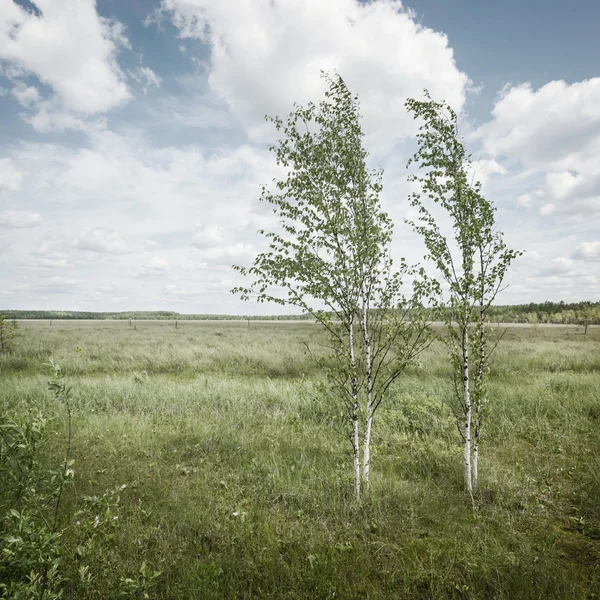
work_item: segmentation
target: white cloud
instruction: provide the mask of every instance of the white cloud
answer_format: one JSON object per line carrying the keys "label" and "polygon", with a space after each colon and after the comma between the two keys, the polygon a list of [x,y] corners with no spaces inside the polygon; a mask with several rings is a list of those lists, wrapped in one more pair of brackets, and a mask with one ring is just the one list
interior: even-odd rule
{"label": "white cloud", "polygon": [[106,254],[128,254],[149,251],[155,248],[159,244],[152,240],[145,240],[141,241],[131,239],[113,230],[96,227],[84,231],[79,238],[74,241],[72,245],[75,248],[92,252]]}
{"label": "white cloud", "polygon": [[469,179],[473,181],[478,181],[482,184],[482,188],[485,189],[489,181],[497,175],[505,175],[508,170],[495,160],[490,158],[473,162],[471,166],[468,170]]}
{"label": "white cloud", "polygon": [[155,256],[150,258],[147,262],[140,267],[136,274],[137,277],[162,276],[166,273],[169,268],[169,262],[166,258],[160,257]]}
{"label": "white cloud", "polygon": [[180,88],[171,89],[168,95],[164,94],[159,98],[155,106],[148,107],[148,111],[152,118],[158,121],[167,121],[171,124],[176,124],[187,128],[192,127],[205,129],[210,128],[218,130],[219,135],[224,136],[227,130],[231,130],[237,127],[234,119],[227,108],[207,87],[206,77],[198,72],[191,75],[180,76],[175,79]]}
{"label": "white cloud", "polygon": [[13,96],[17,99],[20,104],[27,108],[31,108],[40,102],[40,95],[38,89],[33,86],[28,86],[22,82],[19,82],[13,87],[12,92]]}
{"label": "white cloud", "polygon": [[57,249],[55,245],[54,245],[45,241],[30,252],[32,260],[26,264],[34,268],[39,267],[46,268],[59,268],[63,269],[69,266],[68,255],[64,252]]}
{"label": "white cloud", "polygon": [[31,125],[36,131],[44,133],[71,129],[75,130],[86,131],[88,126],[86,121],[68,112],[61,110],[53,100],[40,102],[37,106],[35,113],[30,116],[25,116],[25,121]]}
{"label": "white cloud", "polygon": [[[252,244],[256,239],[256,230],[265,224],[266,218],[252,211],[260,194],[260,183],[271,180],[277,170],[267,150],[249,147],[225,148],[212,153],[197,146],[177,147],[153,146],[131,128],[121,135],[107,129],[98,129],[89,133],[87,148],[71,148],[54,144],[23,144],[13,150],[11,160],[23,173],[22,197],[31,206],[44,206],[45,222],[35,236],[14,235],[10,240],[11,254],[0,257],[0,277],[22,281],[24,272],[46,277],[49,269],[60,269],[66,278],[110,281],[118,291],[113,297],[127,297],[132,305],[151,308],[158,306],[184,308],[177,298],[188,298],[187,310],[193,310],[193,297],[206,298],[215,313],[227,307],[234,313],[239,302],[219,282],[230,277],[231,263],[250,263],[254,255]],[[158,294],[153,290],[160,283],[162,291],[167,283],[191,292],[189,296]],[[101,306],[103,301],[97,292],[78,296],[79,306]],[[13,290],[12,296],[18,302],[26,292]],[[192,241],[205,248],[201,251],[191,245]],[[57,305],[65,306],[62,297],[56,299]]]}
{"label": "white cloud", "polygon": [[570,165],[576,154],[597,143],[600,130],[600,77],[568,85],[563,81],[553,81],[534,91],[529,83],[506,88],[500,96],[492,111],[493,120],[480,128],[486,150],[495,156],[510,156],[528,164],[547,165]]}
{"label": "white cloud", "polygon": [[[34,0],[37,11],[29,11],[12,0],[0,0],[0,64],[4,63],[4,75],[17,80],[13,92],[21,103],[30,108],[39,104],[46,112],[53,111],[91,115],[102,113],[127,101],[130,95],[116,57],[119,46],[129,46],[122,24],[101,17],[97,14],[95,0]],[[36,76],[41,83],[51,88],[54,94],[42,99],[37,88],[25,85],[20,79],[30,74]]]}
{"label": "white cloud", "polygon": [[305,103],[322,97],[323,86],[319,71],[337,69],[354,93],[359,93],[364,117],[364,127],[372,149],[382,152],[391,149],[396,141],[415,131],[415,125],[402,106],[407,97],[421,95],[423,88],[428,88],[434,97],[447,99],[459,112],[463,107],[469,79],[457,68],[445,34],[420,26],[398,0],[363,3],[353,0],[306,0],[302,2],[272,2],[268,0],[240,3],[223,2],[219,0],[162,0],[161,13],[169,17],[178,29],[182,38],[197,38],[211,45],[211,52],[208,80],[211,91],[225,102],[252,139],[272,138],[272,129],[264,123],[263,115],[288,114],[294,102]]}
{"label": "white cloud", "polygon": [[[23,144],[13,151],[11,159],[15,168],[23,172],[22,197],[29,202],[28,208],[43,206],[46,220],[40,229],[19,231],[10,241],[13,253],[5,258],[0,273],[10,264],[27,264],[30,272],[44,277],[50,267],[59,268],[66,278],[108,281],[117,289],[114,295],[133,308],[158,308],[202,312],[273,312],[277,307],[244,305],[227,291],[242,280],[230,268],[231,264],[250,265],[263,240],[255,231],[263,226],[270,231],[277,223],[269,208],[258,203],[261,185],[280,175],[272,155],[263,149],[245,145],[212,152],[199,146],[154,146],[132,128],[121,134],[106,128],[90,132],[86,149],[44,144]],[[537,254],[530,253],[515,263],[519,270],[510,274],[511,281],[519,285],[502,296],[502,301],[529,301],[555,297],[542,271],[551,265],[556,271],[562,264],[550,262],[557,253],[567,257],[579,242],[565,241],[562,233],[547,232],[532,221],[516,229],[507,227],[512,247],[540,249],[539,259],[528,266],[524,262]],[[398,227],[402,252],[411,263],[423,255],[414,236],[402,231],[401,223],[408,187],[404,164],[391,157],[397,168],[386,172],[386,208],[391,209]],[[585,283],[578,287],[572,283],[582,275],[571,269],[552,274],[563,283],[556,288],[564,300],[592,297],[597,284]],[[99,294],[78,296],[78,307],[102,309],[103,301]],[[45,256],[30,257],[30,249],[39,245],[43,235],[52,240]],[[143,242],[152,239],[160,241],[160,257],[155,254],[158,248]],[[14,292],[14,298],[22,298],[25,292]],[[493,174],[490,182],[504,178]],[[556,243],[545,239],[556,236]],[[534,194],[537,204],[543,200]],[[232,285],[220,284],[231,279]]]}
{"label": "white cloud", "polygon": [[584,242],[578,245],[572,255],[574,259],[586,261],[591,261],[600,260],[600,240],[595,242]]}
{"label": "white cloud", "polygon": [[129,71],[130,76],[139,84],[141,85],[144,93],[146,93],[150,87],[161,88],[162,79],[151,69],[145,66],[141,66]]}
{"label": "white cloud", "polygon": [[[164,0],[159,17],[172,19],[182,37],[196,38],[185,43],[186,55],[162,81],[155,71],[137,62],[123,73],[117,62],[119,49],[131,46],[121,24],[98,18],[93,0],[39,0],[42,16],[26,13],[12,1],[0,0],[0,74],[8,78],[2,101],[17,103],[35,129],[52,134],[10,142],[0,151],[0,210],[41,215],[35,227],[3,227],[0,260],[0,292],[4,301],[18,307],[28,297],[39,306],[103,310],[105,303],[120,309],[170,309],[192,312],[267,313],[279,310],[273,305],[242,304],[228,290],[242,281],[230,264],[249,265],[265,242],[256,229],[276,230],[278,222],[269,205],[259,203],[260,186],[283,174],[262,142],[278,135],[263,119],[264,114],[285,116],[296,102],[321,101],[324,87],[318,70],[336,68],[361,100],[367,149],[385,169],[383,203],[396,224],[395,248],[411,262],[420,260],[425,250],[401,219],[411,213],[405,201],[414,184],[407,184],[405,164],[417,123],[404,111],[404,100],[428,87],[435,99],[447,99],[461,114],[469,90],[468,77],[457,68],[446,36],[416,24],[413,15],[393,0],[260,0],[240,3],[218,0]],[[524,87],[513,113],[502,108],[514,89],[506,88],[489,123],[475,133],[483,147],[471,149],[486,157],[472,169],[498,207],[498,221],[510,246],[530,250],[507,276],[511,286],[500,302],[598,297],[598,279],[583,260],[597,260],[596,239],[600,239],[593,217],[598,197],[598,137],[587,132],[595,126],[594,85],[583,81],[577,94],[565,84],[543,93]],[[548,123],[551,128],[570,110],[576,120],[556,127],[557,147],[538,149],[537,135],[544,132],[544,103],[559,102],[561,108]],[[129,99],[128,86],[140,93],[134,112],[105,113]],[[98,81],[90,76],[95,61],[102,65]],[[78,129],[77,135],[60,136],[60,129]],[[577,143],[569,142],[568,135],[579,131]],[[15,18],[24,22],[11,35]],[[520,207],[517,225],[515,199]],[[168,37],[170,26],[159,33]]]}
{"label": "white cloud", "polygon": [[201,263],[211,263],[215,265],[228,266],[234,261],[244,260],[250,263],[254,258],[256,251],[252,244],[239,243],[220,246],[215,246],[203,249],[198,252]]}
{"label": "white cloud", "polygon": [[529,208],[534,204],[535,200],[533,196],[529,193],[525,193],[520,195],[517,197],[517,205],[522,207]]}
{"label": "white cloud", "polygon": [[538,211],[545,216],[584,218],[600,213],[600,77],[570,84],[563,81],[553,81],[534,91],[530,84],[507,87],[501,93],[492,112],[492,119],[477,130],[474,136],[482,141],[485,152],[499,161],[519,165],[543,180],[543,185],[527,190],[516,199],[519,206],[534,207],[537,203],[535,198],[545,198],[545,203]]}
{"label": "white cloud", "polygon": [[552,196],[560,200],[567,198],[576,190],[582,179],[581,175],[567,171],[563,172],[552,172],[547,174],[546,179],[546,185]]}
{"label": "white cloud", "polygon": [[550,261],[547,261],[545,267],[541,270],[541,274],[547,276],[551,276],[568,273],[572,271],[574,266],[572,261],[566,257],[560,256],[555,258]]}
{"label": "white cloud", "polygon": [[26,228],[33,227],[41,223],[42,219],[39,213],[30,211],[14,210],[7,210],[0,213],[0,225],[2,225],[13,228]]}
{"label": "white cloud", "polygon": [[194,234],[191,243],[194,247],[201,249],[210,248],[223,243],[226,239],[223,228],[215,225],[211,225],[207,226],[200,226],[198,230]]}
{"label": "white cloud", "polygon": [[22,181],[22,176],[20,171],[16,168],[12,159],[8,158],[0,159],[0,192],[3,190],[11,191],[15,192],[20,190]]}

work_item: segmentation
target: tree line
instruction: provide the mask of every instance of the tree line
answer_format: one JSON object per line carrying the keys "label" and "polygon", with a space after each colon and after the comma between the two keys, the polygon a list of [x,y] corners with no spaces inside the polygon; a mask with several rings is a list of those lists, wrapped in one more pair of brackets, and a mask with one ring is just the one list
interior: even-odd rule
{"label": "tree line", "polygon": [[198,321],[205,320],[267,320],[271,321],[284,320],[311,320],[310,315],[280,315],[254,316],[215,314],[191,314],[168,311],[134,311],[112,312],[72,311],[48,310],[4,310],[0,311],[7,319],[28,320],[148,320],[194,320]]}
{"label": "tree line", "polygon": [[[113,312],[28,310],[1,310],[7,320],[125,320],[265,320],[269,321],[288,320],[306,321],[314,319],[309,313],[299,314],[255,316],[212,314],[198,314],[167,311],[135,311]],[[589,324],[600,325],[600,302],[585,301],[572,303],[546,301],[542,303],[533,303],[514,305],[491,305],[488,312],[489,321],[497,323],[564,324],[584,324],[586,313],[590,313]],[[433,309],[426,309],[429,319],[433,321],[444,321],[445,317],[442,307]]]}

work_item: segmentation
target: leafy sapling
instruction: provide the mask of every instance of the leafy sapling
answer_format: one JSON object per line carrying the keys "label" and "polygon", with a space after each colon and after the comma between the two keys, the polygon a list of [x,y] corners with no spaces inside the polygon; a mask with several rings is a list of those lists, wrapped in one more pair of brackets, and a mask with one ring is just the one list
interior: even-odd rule
{"label": "leafy sapling", "polygon": [[358,98],[351,94],[342,78],[323,75],[327,87],[324,100],[317,105],[309,103],[307,107],[296,106],[287,119],[267,118],[284,137],[271,147],[278,165],[286,170],[286,177],[275,182],[275,190],[263,186],[261,200],[272,206],[281,226],[280,232],[259,231],[269,243],[269,249],[256,257],[251,268],[233,266],[240,273],[255,279],[249,287],[238,287],[231,290],[246,300],[254,297],[259,302],[273,302],[296,307],[313,316],[329,334],[330,363],[336,365],[328,370],[329,379],[339,401],[346,409],[353,455],[354,492],[357,499],[361,497],[361,484],[369,486],[371,466],[371,444],[374,416],[390,387],[407,366],[429,343],[426,324],[419,314],[419,297],[425,286],[417,284],[417,293],[403,296],[405,279],[416,274],[403,262],[396,268],[389,253],[394,224],[380,206],[382,172],[367,169]]}
{"label": "leafy sapling", "polygon": [[[468,181],[472,166],[459,132],[457,113],[445,102],[434,102],[425,89],[425,100],[408,99],[405,106],[422,124],[417,135],[418,150],[408,162],[407,168],[413,163],[422,171],[409,175],[409,181],[420,184],[421,192],[414,192],[410,197],[411,206],[418,210],[418,221],[407,221],[423,239],[428,252],[426,258],[433,262],[440,276],[437,288],[441,295],[442,281],[447,288],[444,313],[449,333],[450,354],[454,367],[455,390],[461,409],[465,484],[471,494],[477,484],[479,471],[479,447],[487,396],[487,381],[489,361],[495,347],[490,347],[489,333],[486,325],[489,309],[502,289],[505,276],[512,261],[523,253],[507,248],[502,233],[496,230],[495,207],[482,194],[480,182]],[[435,218],[431,209],[436,205],[442,209],[451,224],[452,234],[447,236],[442,233],[441,220]]]}

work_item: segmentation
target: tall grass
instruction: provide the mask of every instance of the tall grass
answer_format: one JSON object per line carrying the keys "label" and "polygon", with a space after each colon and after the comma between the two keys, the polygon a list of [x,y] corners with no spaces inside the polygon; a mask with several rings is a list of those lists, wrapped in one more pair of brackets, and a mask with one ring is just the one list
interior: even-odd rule
{"label": "tall grass", "polygon": [[[372,492],[359,507],[352,500],[351,446],[334,406],[319,394],[320,374],[305,354],[304,342],[318,351],[324,340],[317,326],[311,323],[181,322],[138,322],[135,329],[126,322],[52,322],[23,322],[14,353],[0,357],[0,410],[11,415],[38,408],[50,414],[62,414],[45,388],[46,376],[40,365],[50,357],[66,369],[73,389],[74,433],[71,452],[76,461],[76,488],[67,491],[67,508],[77,510],[78,498],[122,485],[120,522],[102,573],[86,591],[67,582],[66,598],[115,598],[119,578],[136,570],[143,561],[162,573],[152,593],[158,598],[370,598],[575,599],[596,597],[600,589],[600,330],[592,327],[584,337],[574,328],[510,328],[499,348],[491,371],[489,412],[482,441],[481,485],[475,513],[463,489],[460,439],[450,406],[451,380],[443,346],[438,342],[396,386],[375,422]],[[45,453],[49,460],[65,437],[60,418]]]}

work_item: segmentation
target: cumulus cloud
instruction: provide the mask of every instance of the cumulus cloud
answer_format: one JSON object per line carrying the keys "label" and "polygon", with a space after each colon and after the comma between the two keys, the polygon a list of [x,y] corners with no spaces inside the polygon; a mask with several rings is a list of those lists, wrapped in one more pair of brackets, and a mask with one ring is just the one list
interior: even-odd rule
{"label": "cumulus cloud", "polygon": [[210,263],[214,265],[229,266],[233,260],[245,259],[250,261],[254,258],[255,250],[253,245],[244,243],[237,243],[220,246],[215,246],[203,249],[199,251],[199,258],[204,263]]}
{"label": "cumulus cloud", "polygon": [[77,249],[104,254],[112,254],[116,255],[136,253],[148,251],[155,249],[158,243],[152,240],[134,240],[123,235],[118,232],[113,230],[96,227],[84,231],[80,237],[73,242],[72,246]]}
{"label": "cumulus cloud", "polygon": [[136,274],[137,277],[160,276],[164,275],[169,267],[169,261],[162,257],[153,256],[146,262],[140,267]]}
{"label": "cumulus cloud", "polygon": [[[600,213],[600,77],[570,84],[563,81],[552,81],[535,91],[529,83],[504,88],[494,106],[491,120],[478,128],[474,137],[482,141],[485,152],[496,159],[521,166],[543,183],[528,190],[516,198],[519,206],[537,208],[542,216],[577,216],[581,218]],[[535,199],[543,199],[541,207]]]}
{"label": "cumulus cloud", "polygon": [[11,191],[15,192],[20,190],[21,186],[22,178],[21,172],[16,167],[13,160],[9,158],[0,159],[0,192],[3,190]]}
{"label": "cumulus cloud", "polygon": [[529,83],[504,88],[492,111],[492,120],[480,128],[486,150],[493,155],[510,156],[518,159],[527,164],[571,166],[575,155],[597,143],[600,130],[600,77],[570,84],[563,81],[552,81],[535,91]]}
{"label": "cumulus cloud", "polygon": [[21,105],[27,108],[31,108],[37,105],[41,99],[39,91],[35,86],[28,86],[22,82],[18,82],[14,86],[12,90],[13,95]]}
{"label": "cumulus cloud", "polygon": [[446,36],[418,24],[411,13],[397,0],[363,3],[356,0],[307,0],[303,2],[274,2],[262,0],[256,2],[232,3],[215,0],[163,0],[159,13],[171,19],[182,38],[197,38],[211,46],[208,80],[211,91],[225,102],[252,139],[263,139],[272,132],[264,123],[264,114],[287,114],[295,101],[303,104],[322,96],[323,85],[320,79],[320,70],[338,70],[354,93],[360,96],[366,134],[375,150],[384,151],[415,130],[412,118],[407,115],[403,105],[407,97],[421,95],[423,88],[428,88],[434,97],[445,98],[460,112],[464,104],[469,80],[457,67]]}
{"label": "cumulus cloud", "polygon": [[591,300],[597,297],[598,283],[598,277],[590,273],[589,265],[577,260],[575,255],[554,255],[558,246],[561,252],[568,251],[568,244],[559,238],[556,242],[547,242],[538,244],[540,251],[533,250],[527,253],[516,262],[508,278],[511,284],[509,288],[512,302],[526,303],[531,301],[558,300],[570,301]]}
{"label": "cumulus cloud", "polygon": [[27,266],[40,267],[47,269],[59,268],[63,269],[69,266],[68,257],[66,253],[60,250],[54,245],[45,241],[40,244],[30,252],[31,260]]}
{"label": "cumulus cloud", "polygon": [[211,225],[207,226],[200,226],[194,234],[191,242],[192,246],[201,249],[210,248],[219,245],[226,241],[226,237],[223,228],[215,225]]}
{"label": "cumulus cloud", "polygon": [[[54,135],[13,141],[0,152],[0,217],[6,250],[0,257],[0,293],[17,307],[26,298],[34,298],[40,309],[47,305],[101,310],[106,302],[137,309],[161,307],[192,312],[274,312],[278,307],[243,305],[227,291],[241,280],[230,264],[250,264],[264,242],[257,229],[275,230],[279,224],[268,205],[258,202],[261,186],[284,174],[263,142],[278,135],[263,119],[264,114],[285,116],[296,102],[321,101],[324,87],[318,71],[337,69],[361,101],[366,144],[375,164],[385,167],[383,203],[396,224],[395,248],[411,262],[420,260],[425,251],[402,221],[411,212],[404,201],[413,188],[406,181],[406,153],[417,125],[402,106],[407,96],[419,96],[426,86],[434,98],[448,100],[467,122],[464,106],[471,87],[467,76],[458,69],[446,35],[418,25],[413,14],[397,0],[330,0],[227,2],[220,0],[163,0],[156,18],[173,22],[187,52],[163,83],[157,72],[139,62],[122,70],[116,59],[130,44],[122,24],[98,17],[93,0],[35,0],[36,10],[27,11],[13,1],[0,0],[0,74],[7,79],[0,94],[17,107],[36,130]],[[508,86],[498,98],[490,122],[475,131],[484,159],[474,165],[472,174],[498,206],[499,228],[505,230],[510,247],[537,249],[516,262],[508,277],[511,285],[502,302],[597,297],[598,282],[585,261],[597,260],[597,245],[598,231],[593,219],[598,201],[598,155],[596,83],[583,82],[535,90],[530,86]],[[110,109],[126,103],[133,89],[140,92],[135,116],[123,110],[113,122]],[[508,204],[524,218],[516,228]],[[79,134],[59,137],[56,131],[77,128]],[[553,101],[558,108],[544,121],[544,111]],[[173,27],[164,27],[157,35],[172,35]],[[574,214],[583,221],[566,226]],[[90,77],[97,65],[99,77]]]}
{"label": "cumulus cloud", "polygon": [[13,228],[26,228],[33,227],[41,223],[42,219],[40,214],[36,212],[19,210],[7,210],[0,213],[0,225],[2,225]]}
{"label": "cumulus cloud", "polygon": [[578,245],[575,250],[572,256],[575,259],[585,261],[595,261],[600,260],[600,241],[593,242],[585,242]]}
{"label": "cumulus cloud", "polygon": [[[122,24],[100,17],[97,12],[95,0],[34,0],[35,10],[28,10],[12,0],[0,0],[0,65],[4,65],[3,74],[14,80],[13,93],[21,104],[29,108],[38,107],[48,112],[62,112],[89,115],[100,114],[127,101],[130,94],[116,58],[119,47],[129,45]],[[37,87],[26,85],[23,80],[29,75],[35,75],[43,85],[51,87],[52,93],[42,97]]]}
{"label": "cumulus cloud", "polygon": [[569,258],[560,256],[555,258],[550,261],[547,261],[545,266],[540,270],[541,275],[546,276],[553,276],[571,272],[573,269],[573,262]]}
{"label": "cumulus cloud", "polygon": [[540,215],[545,216],[550,215],[554,213],[556,209],[556,206],[552,203],[547,203],[540,207],[539,211]]}
{"label": "cumulus cloud", "polygon": [[508,172],[507,169],[498,162],[491,158],[474,161],[473,163],[467,171],[469,179],[473,181],[479,181],[481,184],[483,189],[485,190],[489,181],[495,176],[504,175]]}

